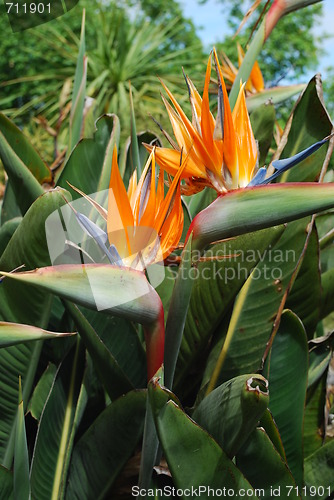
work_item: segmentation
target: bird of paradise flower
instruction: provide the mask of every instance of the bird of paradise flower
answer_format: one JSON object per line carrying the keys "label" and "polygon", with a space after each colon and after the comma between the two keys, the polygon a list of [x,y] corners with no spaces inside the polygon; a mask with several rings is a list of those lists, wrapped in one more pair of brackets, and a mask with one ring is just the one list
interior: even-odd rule
{"label": "bird of paradise flower", "polygon": [[90,202],[103,218],[107,230],[104,230],[85,215],[72,208],[75,212],[77,220],[86,233],[95,240],[110,264],[143,271],[152,263],[164,260],[178,245],[183,229],[183,211],[181,202],[180,179],[184,167],[181,167],[175,176],[166,194],[164,192],[164,172],[161,168],[157,177],[156,172],[155,149],[153,148],[138,182],[136,169],[131,176],[127,191],[125,187],[119,171],[117,159],[117,151],[115,146],[113,153],[112,165],[108,197],[108,206],[107,210],[95,200],[75,187],[70,186]]}
{"label": "bird of paradise flower", "polygon": [[[197,193],[207,186],[214,188],[219,195],[234,189],[269,183],[286,170],[297,164],[319,148],[328,138],[314,144],[291,158],[273,161],[272,165],[276,170],[273,175],[267,176],[266,167],[258,168],[258,148],[252,129],[245,99],[244,85],[241,85],[237,101],[233,110],[231,110],[223,75],[215,48],[213,54],[214,62],[218,80],[218,110],[216,120],[210,110],[209,101],[209,86],[211,74],[211,53],[208,62],[206,72],[203,95],[201,97],[191,80],[186,76],[187,83],[192,112],[192,120],[190,120],[166,85],[162,84],[173,106],[162,96],[172,125],[176,143],[169,135],[163,131],[173,149],[162,147],[156,147],[155,154],[157,163],[172,176],[177,175],[183,154],[187,153],[187,164],[183,167],[181,193],[188,195]],[[145,144],[147,150],[152,151],[152,146]]]}

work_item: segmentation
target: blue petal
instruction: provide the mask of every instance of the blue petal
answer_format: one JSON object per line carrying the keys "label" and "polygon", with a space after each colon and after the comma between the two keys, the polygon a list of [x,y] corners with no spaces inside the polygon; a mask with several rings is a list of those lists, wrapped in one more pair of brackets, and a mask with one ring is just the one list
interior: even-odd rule
{"label": "blue petal", "polygon": [[264,183],[267,170],[265,167],[261,167],[256,174],[252,179],[247,186],[248,187],[250,187],[263,184]]}
{"label": "blue petal", "polygon": [[109,248],[109,251],[116,264],[119,266],[123,266],[123,262],[121,257],[115,245],[113,244],[111,244]]}
{"label": "blue petal", "polygon": [[90,236],[94,238],[95,240],[100,239],[104,244],[107,242],[108,236],[107,238],[107,233],[94,223],[86,216],[85,215],[78,212],[75,213],[75,214],[78,221],[83,230]]}
{"label": "blue petal", "polygon": [[277,170],[269,177],[265,179],[266,170],[263,166],[247,186],[263,185],[269,183],[280,175],[305,159],[316,151],[332,137],[332,134],[324,139],[316,143],[302,151],[293,156],[292,157],[280,160],[276,160],[272,162],[273,167]]}
{"label": "blue petal", "polygon": [[78,212],[75,212],[76,217],[80,225],[88,235],[92,237],[106,256],[111,264],[120,266],[119,259],[122,263],[120,256],[113,244],[112,247],[115,248],[118,257],[115,258],[113,254],[106,246],[107,241],[108,237],[107,233],[94,223],[87,217],[85,215]]}
{"label": "blue petal", "polygon": [[328,141],[329,137],[328,137],[316,143],[304,150],[298,153],[290,158],[279,160],[275,160],[272,164],[275,169],[281,173],[291,168],[300,162],[305,159],[320,148],[324,144]]}

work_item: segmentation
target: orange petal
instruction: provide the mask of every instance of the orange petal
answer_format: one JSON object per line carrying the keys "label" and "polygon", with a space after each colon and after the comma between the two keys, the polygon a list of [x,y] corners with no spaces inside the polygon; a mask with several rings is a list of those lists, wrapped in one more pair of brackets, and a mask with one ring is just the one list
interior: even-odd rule
{"label": "orange petal", "polygon": [[184,170],[186,168],[189,157],[189,153],[186,158],[183,160],[182,164],[179,168],[167,193],[166,197],[160,205],[156,218],[155,223],[155,228],[158,234],[160,234],[163,225],[171,210],[173,210],[172,205],[173,198],[178,187]]}
{"label": "orange petal", "polygon": [[139,222],[140,225],[143,226],[153,227],[156,214],[156,196],[155,175],[156,171],[155,164],[155,156],[154,149],[152,154],[151,169],[151,175],[150,190],[147,203],[142,216]]}
{"label": "orange petal", "polygon": [[203,164],[208,168],[214,172],[215,170],[215,166],[209,154],[201,137],[184,112],[181,107],[176,100],[173,95],[162,81],[160,82],[163,86],[173,104],[173,105],[186,128],[193,142],[193,147],[196,154],[200,157]]}
{"label": "orange petal", "polygon": [[264,88],[264,81],[263,76],[258,63],[259,62],[255,61],[253,68],[251,72],[250,77],[252,84],[256,91],[259,92],[263,90]]}
{"label": "orange petal", "polygon": [[163,101],[166,107],[176,140],[180,149],[184,149],[188,152],[193,142],[191,137],[181,118],[174,110],[164,97],[162,96]]}
{"label": "orange petal", "polygon": [[217,54],[214,48],[214,55],[217,73],[223,96],[223,135],[224,149],[223,153],[224,157],[224,164],[228,169],[232,177],[233,183],[233,187],[238,177],[238,162],[236,146],[236,140],[232,117],[231,109],[230,107],[226,89]]}
{"label": "orange petal", "polygon": [[134,224],[133,216],[125,187],[119,171],[117,159],[117,150],[115,145],[113,152],[112,167],[109,187],[108,206],[107,230],[110,243],[115,244],[120,255],[123,256],[125,251],[124,244],[126,242],[129,248],[128,228],[133,226]]}
{"label": "orange petal", "polygon": [[219,177],[221,170],[222,158],[217,149],[215,142],[213,138],[215,126],[215,122],[210,110],[209,101],[209,86],[211,74],[211,53],[210,55],[207,66],[203,95],[201,111],[201,126],[202,138],[205,145],[213,161],[215,168],[215,172]]}
{"label": "orange petal", "polygon": [[164,260],[175,248],[176,248],[179,242],[182,235],[183,229],[184,218],[180,192],[180,184],[179,184],[176,191],[174,200],[173,207],[170,213],[167,217],[161,229],[160,244]]}
{"label": "orange petal", "polygon": [[246,186],[252,178],[257,159],[257,147],[250,121],[245,99],[244,86],[241,86],[236,104],[232,113],[233,121],[237,139],[237,145],[239,164],[239,186],[242,187]]}
{"label": "orange petal", "polygon": [[[175,177],[180,168],[181,152],[177,151],[168,148],[164,148],[156,147],[156,160],[160,167],[168,173]],[[196,164],[190,155],[187,164],[182,173],[182,178],[188,178],[195,177],[206,178],[206,173],[205,168],[201,163]]]}

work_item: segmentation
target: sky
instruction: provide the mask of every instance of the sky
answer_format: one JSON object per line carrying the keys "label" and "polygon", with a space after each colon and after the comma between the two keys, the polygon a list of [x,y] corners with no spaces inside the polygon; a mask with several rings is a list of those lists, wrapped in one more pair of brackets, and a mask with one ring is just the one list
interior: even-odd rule
{"label": "sky", "polygon": [[[201,28],[198,32],[205,47],[210,50],[217,40],[221,39],[228,31],[223,12],[223,7],[219,0],[208,0],[205,5],[199,5],[196,0],[181,0],[180,2],[183,7],[185,16],[193,20],[196,27]],[[324,15],[321,26],[316,29],[316,35],[320,36],[324,33],[333,34],[334,18],[334,0],[323,0]],[[324,42],[324,48],[327,53],[321,58],[318,71],[322,73],[325,79],[326,74],[325,67],[334,66],[334,36],[333,36]]]}

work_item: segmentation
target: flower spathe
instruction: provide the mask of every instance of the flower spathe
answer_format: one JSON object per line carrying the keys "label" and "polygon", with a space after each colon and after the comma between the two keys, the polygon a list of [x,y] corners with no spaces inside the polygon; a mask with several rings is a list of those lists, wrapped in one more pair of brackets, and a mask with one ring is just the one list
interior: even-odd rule
{"label": "flower spathe", "polygon": [[[212,115],[209,105],[209,86],[211,74],[211,53],[208,61],[204,86],[203,96],[201,97],[190,79],[186,77],[192,111],[192,120],[190,121],[168,88],[163,84],[165,90],[174,108],[163,98],[173,129],[177,144],[172,149],[156,147],[156,159],[159,165],[174,177],[179,170],[182,154],[188,154],[188,160],[181,176],[184,181],[183,190],[186,194],[198,192],[206,186],[210,186],[220,193],[248,185],[256,170],[258,153],[257,146],[252,130],[246,105],[244,90],[244,86],[241,86],[237,102],[232,113],[229,103],[223,76],[215,49],[213,53],[215,67],[218,79],[218,111],[216,120]],[[146,146],[150,151],[153,147]]]}

